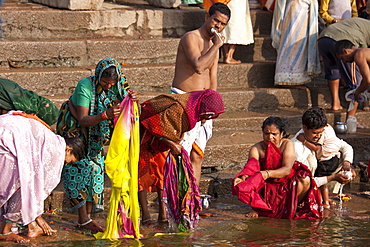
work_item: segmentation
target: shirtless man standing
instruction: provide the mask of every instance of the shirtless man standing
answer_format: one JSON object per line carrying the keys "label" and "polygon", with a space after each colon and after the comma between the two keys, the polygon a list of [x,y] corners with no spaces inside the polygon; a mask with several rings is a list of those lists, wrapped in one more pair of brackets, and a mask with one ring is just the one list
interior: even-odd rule
{"label": "shirtless man standing", "polygon": [[[181,39],[178,48],[175,70],[175,74],[171,89],[172,93],[179,94],[188,92],[208,89],[217,90],[217,68],[219,56],[219,49],[223,44],[224,37],[219,36],[211,31],[212,27],[219,33],[225,28],[230,18],[230,10],[225,4],[219,3],[215,3],[211,7],[206,15],[204,24],[198,29],[186,33]],[[208,120],[204,123],[198,122],[196,126],[190,131],[185,133],[184,138],[180,144],[189,153],[191,160],[197,185],[199,185],[201,173],[201,166],[206,142],[212,137],[212,121]]]}
{"label": "shirtless man standing", "polygon": [[362,80],[360,86],[356,89],[355,94],[355,99],[358,100],[360,99],[360,94],[362,93],[370,87],[370,48],[357,48],[353,43],[348,40],[341,40],[336,43],[335,48],[335,52],[337,57],[345,62],[352,63],[350,62],[355,62],[359,69],[362,76]]}

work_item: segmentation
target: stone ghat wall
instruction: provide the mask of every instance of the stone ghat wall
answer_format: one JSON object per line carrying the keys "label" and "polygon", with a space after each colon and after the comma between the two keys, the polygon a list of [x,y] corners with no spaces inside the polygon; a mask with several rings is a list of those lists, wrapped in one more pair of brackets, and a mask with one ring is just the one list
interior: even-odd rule
{"label": "stone ghat wall", "polygon": [[62,9],[77,10],[96,10],[100,9],[104,1],[105,0],[33,0],[33,2],[38,3],[49,6]]}

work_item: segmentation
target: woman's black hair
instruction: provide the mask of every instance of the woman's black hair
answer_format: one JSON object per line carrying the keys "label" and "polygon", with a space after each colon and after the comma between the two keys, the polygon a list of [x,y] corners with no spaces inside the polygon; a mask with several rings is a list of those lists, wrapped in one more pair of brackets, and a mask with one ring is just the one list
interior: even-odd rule
{"label": "woman's black hair", "polygon": [[102,72],[101,77],[102,78],[107,78],[115,80],[117,80],[118,82],[119,76],[117,72],[117,70],[115,66],[111,66],[109,67]]}
{"label": "woman's black hair", "polygon": [[85,151],[85,145],[81,139],[81,137],[80,139],[81,134],[80,130],[76,130],[73,132],[63,131],[61,135],[65,140],[67,146],[71,147],[72,149],[72,154],[77,158],[75,159],[80,160],[84,157]]}
{"label": "woman's black hair", "polygon": [[285,120],[278,117],[273,116],[269,116],[271,117],[266,118],[263,123],[262,126],[262,131],[267,126],[275,125],[278,130],[279,128],[280,133],[282,133],[284,139],[289,137],[289,134],[287,134],[288,122]]}

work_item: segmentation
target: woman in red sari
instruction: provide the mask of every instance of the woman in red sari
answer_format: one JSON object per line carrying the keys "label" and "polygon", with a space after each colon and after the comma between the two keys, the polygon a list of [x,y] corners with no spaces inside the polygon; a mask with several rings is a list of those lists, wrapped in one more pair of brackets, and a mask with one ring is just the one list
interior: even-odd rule
{"label": "woman in red sari", "polygon": [[286,135],[285,124],[279,117],[269,117],[262,124],[263,141],[256,143],[250,150],[249,159],[242,172],[237,175],[234,180],[233,192],[239,199],[252,207],[255,212],[245,215],[248,217],[257,217],[260,215],[275,218],[284,218],[288,219],[299,218],[321,218],[323,209],[321,203],[321,198],[320,193],[309,169],[303,164],[295,160],[296,157],[293,143],[288,139],[283,137]]}
{"label": "woman in red sari", "polygon": [[167,222],[165,205],[162,199],[162,192],[164,188],[164,167],[168,149],[175,156],[182,154],[182,146],[179,144],[182,139],[185,132],[193,129],[198,121],[214,119],[224,112],[224,105],[221,95],[217,92],[211,89],[207,89],[202,91],[193,91],[189,93],[160,95],[141,104],[141,110],[140,121],[141,127],[140,132],[141,136],[139,166],[139,202],[141,206],[142,214],[142,223],[150,222],[151,220],[147,204],[147,192],[157,192],[159,200],[159,207],[158,222]]}

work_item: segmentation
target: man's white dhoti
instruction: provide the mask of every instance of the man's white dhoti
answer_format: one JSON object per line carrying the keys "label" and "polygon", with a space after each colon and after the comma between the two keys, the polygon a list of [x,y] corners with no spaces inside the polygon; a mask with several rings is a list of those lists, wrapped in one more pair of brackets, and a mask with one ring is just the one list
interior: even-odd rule
{"label": "man's white dhoti", "polygon": [[[204,157],[204,152],[206,145],[208,141],[212,136],[212,135],[213,122],[212,119],[205,121],[203,125],[201,121],[197,122],[194,128],[189,131],[184,133],[184,135],[183,139],[180,143],[188,153],[190,155],[191,150],[194,148],[200,156]],[[187,92],[185,92],[179,89],[172,87],[171,88],[171,93],[174,94],[183,94]]]}

